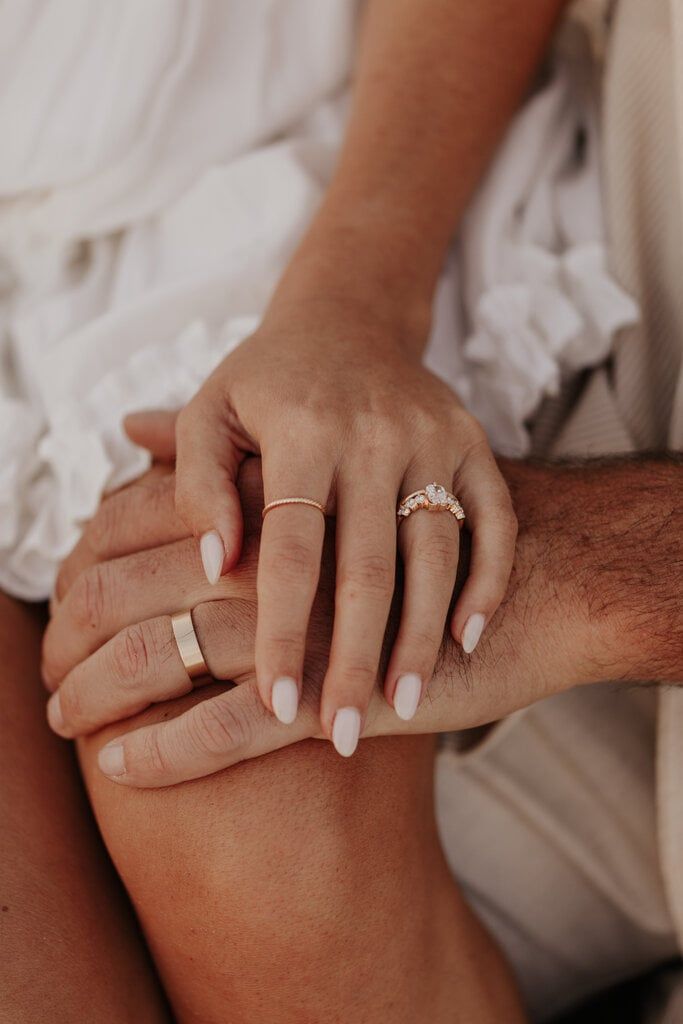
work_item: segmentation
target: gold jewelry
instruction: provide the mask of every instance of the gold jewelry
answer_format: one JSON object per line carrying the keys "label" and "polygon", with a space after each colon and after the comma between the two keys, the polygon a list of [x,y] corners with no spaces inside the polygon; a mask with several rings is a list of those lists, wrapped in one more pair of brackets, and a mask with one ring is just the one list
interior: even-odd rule
{"label": "gold jewelry", "polygon": [[397,513],[398,523],[407,518],[415,511],[422,509],[430,511],[446,511],[452,514],[461,525],[465,518],[465,513],[458,498],[442,486],[436,483],[430,483],[422,490],[416,491],[402,499],[398,504]]}
{"label": "gold jewelry", "polygon": [[205,661],[194,628],[191,611],[185,611],[171,615],[171,622],[174,636],[181,659],[188,674],[191,679],[201,676],[207,676],[211,674]]}
{"label": "gold jewelry", "polygon": [[324,517],[326,514],[326,509],[325,505],[313,499],[302,497],[288,497],[269,502],[262,510],[262,518],[264,518],[268,512],[276,508],[289,505],[296,505],[296,504],[309,506],[318,509]]}

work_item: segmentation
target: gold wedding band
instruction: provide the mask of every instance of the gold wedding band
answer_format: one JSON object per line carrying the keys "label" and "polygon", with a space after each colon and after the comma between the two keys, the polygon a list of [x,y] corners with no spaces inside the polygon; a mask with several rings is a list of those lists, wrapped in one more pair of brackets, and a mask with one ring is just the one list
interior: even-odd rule
{"label": "gold wedding band", "polygon": [[326,514],[326,506],[323,504],[313,499],[304,497],[288,497],[269,502],[262,510],[262,518],[264,518],[268,512],[276,508],[289,505],[306,505],[318,509],[324,517]]}
{"label": "gold wedding band", "polygon": [[191,611],[183,611],[170,616],[172,627],[179,654],[186,670],[191,680],[200,676],[209,676],[210,673],[203,656],[194,628]]}
{"label": "gold wedding band", "polygon": [[424,489],[416,491],[402,499],[398,505],[397,511],[398,523],[407,518],[414,512],[420,509],[425,509],[429,511],[446,511],[452,514],[458,521],[460,526],[465,519],[465,513],[458,498],[441,485],[434,482],[427,485]]}

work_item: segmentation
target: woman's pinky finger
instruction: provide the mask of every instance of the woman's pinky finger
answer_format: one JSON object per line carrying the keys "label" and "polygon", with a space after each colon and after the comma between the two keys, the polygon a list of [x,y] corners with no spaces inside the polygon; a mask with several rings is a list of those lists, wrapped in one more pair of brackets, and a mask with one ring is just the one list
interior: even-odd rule
{"label": "woman's pinky finger", "polygon": [[472,653],[506,593],[513,564],[517,531],[517,522],[509,492],[489,450],[488,457],[469,461],[458,476],[457,487],[467,517],[465,525],[471,533],[472,541],[469,570],[467,578],[452,615],[450,632],[466,654]]}

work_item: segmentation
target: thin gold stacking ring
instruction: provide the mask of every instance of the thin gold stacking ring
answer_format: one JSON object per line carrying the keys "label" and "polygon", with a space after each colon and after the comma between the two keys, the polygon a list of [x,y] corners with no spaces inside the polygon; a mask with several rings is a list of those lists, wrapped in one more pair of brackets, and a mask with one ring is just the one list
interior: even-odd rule
{"label": "thin gold stacking ring", "polygon": [[276,508],[291,505],[303,505],[315,508],[321,512],[324,517],[326,514],[326,506],[323,504],[313,499],[305,497],[287,497],[269,502],[262,510],[262,518],[265,518],[266,514]]}

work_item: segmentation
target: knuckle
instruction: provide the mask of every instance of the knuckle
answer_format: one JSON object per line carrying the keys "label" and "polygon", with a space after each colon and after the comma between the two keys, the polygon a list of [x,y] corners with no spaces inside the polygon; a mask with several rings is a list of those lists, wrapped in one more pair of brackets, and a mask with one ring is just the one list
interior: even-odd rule
{"label": "knuckle", "polygon": [[96,630],[102,621],[104,616],[108,591],[111,583],[104,565],[94,565],[81,574],[76,581],[71,591],[72,596],[71,612],[75,625],[85,630]]}
{"label": "knuckle", "polygon": [[244,746],[248,738],[248,726],[246,720],[235,712],[229,703],[209,700],[197,705],[189,725],[192,745],[199,751],[211,754],[220,754]]}
{"label": "knuckle", "polygon": [[358,413],[354,419],[353,434],[356,446],[365,457],[370,459],[380,454],[384,458],[401,450],[405,426],[403,419],[398,417],[394,409],[381,407]]}
{"label": "knuckle", "polygon": [[148,673],[154,654],[149,631],[144,624],[137,624],[126,627],[114,638],[112,652],[115,670],[119,681],[125,683],[136,683],[140,678]]}
{"label": "knuckle", "polygon": [[293,585],[303,586],[307,588],[314,587],[319,573],[319,557],[313,547],[299,537],[286,535],[281,537],[270,547],[266,560],[265,568],[270,576],[283,583]]}
{"label": "knuckle", "polygon": [[440,450],[443,446],[443,438],[444,426],[449,424],[444,417],[442,405],[438,405],[433,407],[421,405],[418,409],[414,410],[410,417],[411,428],[415,436],[428,443],[430,447]]}
{"label": "knuckle", "polygon": [[482,428],[475,420],[465,428],[461,428],[458,432],[458,436],[465,441],[461,452],[459,474],[476,470],[480,472],[483,466],[495,470],[495,463],[488,439]]}
{"label": "knuckle", "polygon": [[255,602],[233,599],[227,601],[208,601],[196,606],[193,612],[193,619],[199,643],[212,676],[217,679],[234,679],[253,668],[257,612]]}
{"label": "knuckle", "polygon": [[362,693],[369,693],[378,681],[378,665],[367,657],[358,657],[350,659],[346,659],[335,674],[336,679],[331,689],[337,688],[344,690],[351,689],[355,692]]}
{"label": "knuckle", "polygon": [[395,572],[395,565],[391,559],[381,554],[367,554],[357,556],[340,566],[340,586],[345,595],[352,597],[359,591],[381,598],[387,598],[393,593]]}
{"label": "knuckle", "polygon": [[266,664],[279,667],[278,671],[287,673],[289,675],[298,675],[301,671],[306,643],[306,631],[305,626],[300,633],[291,632],[286,634],[278,633],[266,637],[263,647],[263,659]]}
{"label": "knuckle", "polygon": [[306,627],[304,626],[300,632],[291,631],[287,633],[275,633],[267,637],[267,654],[282,665],[287,664],[295,666],[302,660],[305,644]]}
{"label": "knuckle", "polygon": [[311,453],[322,450],[333,452],[343,427],[344,420],[337,410],[319,404],[303,405],[293,401],[277,426],[277,437],[272,437],[286,450],[302,451],[303,442],[303,450]]}
{"label": "knuckle", "polygon": [[438,632],[426,626],[422,627],[409,625],[404,631],[401,640],[401,646],[404,652],[422,659],[432,658],[442,642],[442,632]]}
{"label": "knuckle", "polygon": [[486,434],[480,423],[472,414],[469,410],[459,403],[452,403],[450,407],[450,420],[452,428],[458,436],[465,439],[468,446],[475,445],[479,443],[488,443]]}
{"label": "knuckle", "polygon": [[168,773],[172,766],[171,761],[160,739],[159,732],[159,727],[152,727],[140,733],[139,748],[136,744],[131,756],[127,749],[125,761],[132,760],[128,770],[138,771],[161,778]]}
{"label": "knuckle", "polygon": [[416,560],[421,570],[429,572],[430,578],[439,580],[452,579],[458,559],[459,545],[459,539],[455,533],[458,524],[448,523],[451,531],[445,531],[440,528],[435,531],[421,543],[417,543],[410,553],[411,557]]}

